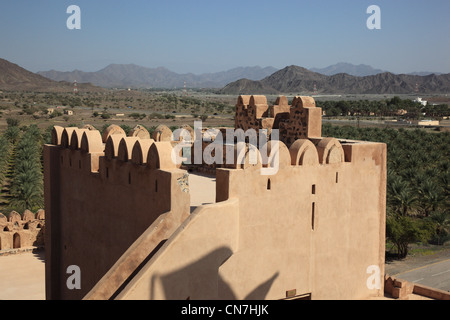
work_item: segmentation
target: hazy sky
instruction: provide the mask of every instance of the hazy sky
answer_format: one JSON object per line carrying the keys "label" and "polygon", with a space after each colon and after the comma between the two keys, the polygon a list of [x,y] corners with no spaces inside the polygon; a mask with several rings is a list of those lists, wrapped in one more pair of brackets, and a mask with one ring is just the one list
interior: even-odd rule
{"label": "hazy sky", "polygon": [[[289,0],[183,0],[130,0],[126,1],[86,0],[1,0],[0,5],[0,57],[6,59],[34,72],[53,69],[67,71],[77,69],[85,71],[96,71],[112,63],[124,64],[131,63],[149,67],[163,66],[180,73],[190,72],[197,73],[220,71],[239,66],[270,66],[282,68],[288,65],[297,65],[305,67],[323,67],[340,62],[368,65],[397,73],[419,71],[450,72],[450,0],[444,0],[339,0],[319,0],[311,1]],[[66,12],[68,5],[78,5],[81,10],[81,30],[69,30],[65,24],[69,16]],[[366,11],[370,5],[378,5],[381,10],[381,30],[369,30],[365,24],[370,15]]]}

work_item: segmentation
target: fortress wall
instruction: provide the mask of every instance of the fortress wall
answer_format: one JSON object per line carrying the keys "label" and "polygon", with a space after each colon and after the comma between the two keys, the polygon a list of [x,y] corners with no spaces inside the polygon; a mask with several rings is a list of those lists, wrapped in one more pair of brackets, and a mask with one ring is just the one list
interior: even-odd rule
{"label": "fortress wall", "polygon": [[[85,299],[281,299],[310,294],[312,299],[360,299],[383,296],[386,195],[386,144],[321,137],[321,110],[315,107],[313,98],[295,97],[288,111],[287,99],[280,97],[277,101],[281,138],[277,158],[258,149],[256,155],[257,163],[251,163],[248,146],[239,155],[234,147],[234,158],[245,162],[216,168],[216,203],[199,207],[189,216],[189,190],[186,171],[181,170],[171,162],[170,154],[174,142],[167,141],[170,129],[161,126],[150,140],[126,136],[119,130],[107,130],[101,141],[104,154],[97,153],[100,141],[98,135],[85,131],[55,129],[55,141],[61,141],[61,146],[45,146],[46,205],[50,208],[52,235],[47,239],[51,245],[48,282],[53,297],[82,298],[64,289],[66,276],[61,270],[74,261],[90,273],[82,285],[90,291]],[[246,128],[253,126],[260,130],[264,121],[273,130],[276,118],[265,117],[271,113],[264,96],[240,96],[236,108],[236,121]],[[374,265],[380,268],[380,289],[367,288],[368,268]],[[266,149],[275,151],[275,141],[270,141]],[[276,168],[270,176],[264,170]],[[202,143],[203,150],[212,144]],[[249,114],[253,120],[247,121]]]}
{"label": "fortress wall", "polygon": [[237,249],[239,222],[238,201],[235,199],[202,207],[194,211],[190,216],[123,290],[117,297],[118,300],[211,300],[223,298],[220,294],[229,290],[229,284],[225,283],[218,273],[219,268]]}
{"label": "fortress wall", "polygon": [[[61,146],[45,146],[44,150],[46,174],[45,173],[46,208],[49,208],[50,230],[51,235],[47,240],[50,253],[49,274],[54,275],[48,284],[48,295],[53,299],[82,299],[124,253],[152,224],[160,215],[171,212],[178,217],[189,214],[189,194],[182,190],[179,180],[184,178],[184,172],[165,164],[166,158],[164,146],[155,147],[152,153],[144,147],[141,153],[147,152],[147,161],[141,165],[132,163],[132,151],[139,137],[125,137],[121,132],[102,138],[106,140],[105,148],[112,141],[119,143],[119,147],[111,146],[112,154],[107,157],[103,154],[86,152],[86,146],[82,151],[79,137],[87,133],[81,129],[65,129],[61,134]],[[81,283],[82,289],[71,291],[66,288],[67,275],[63,272],[71,265],[79,266],[83,274]],[[99,140],[86,138],[90,149],[97,151]],[[55,136],[59,135],[56,128]],[[66,144],[70,137],[71,143]],[[148,146],[148,142],[141,144]]]}
{"label": "fortress wall", "polygon": [[[360,299],[383,296],[383,286],[378,290],[368,289],[367,284],[367,268],[372,265],[380,266],[380,276],[384,276],[385,181],[386,145],[377,143],[351,142],[322,138],[323,139],[297,141],[290,149],[280,144],[280,170],[273,176],[261,175],[262,162],[254,165],[246,163],[233,169],[217,169],[216,184],[217,204],[199,207],[194,213],[193,217],[185,222],[116,298],[121,299],[287,299],[287,292],[295,289],[296,295],[311,294],[312,299]],[[224,233],[233,239],[233,245],[223,241]]]}
{"label": "fortress wall", "polygon": [[312,293],[314,299],[359,298],[382,295],[382,290],[369,290],[366,285],[367,276],[366,271],[370,265],[378,265],[384,275],[385,179],[385,144],[361,144],[349,145],[354,155],[364,155],[370,150],[370,156],[361,161],[298,166],[282,169],[274,176],[261,176],[259,169],[235,170],[218,169],[217,182],[218,186],[221,179],[228,179],[228,197],[239,199],[240,224],[239,249],[221,268],[221,276],[233,285],[233,291],[240,300],[247,297],[252,289],[261,285],[261,279],[274,279],[266,295],[258,298],[273,299],[281,299],[286,291],[296,289],[298,294]]}

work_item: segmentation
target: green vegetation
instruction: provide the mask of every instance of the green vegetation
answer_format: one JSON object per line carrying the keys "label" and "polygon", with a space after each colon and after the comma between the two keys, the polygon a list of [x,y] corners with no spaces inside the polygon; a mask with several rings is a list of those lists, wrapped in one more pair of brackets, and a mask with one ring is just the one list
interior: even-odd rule
{"label": "green vegetation", "polygon": [[22,135],[16,146],[16,152],[14,172],[11,183],[11,188],[10,192],[12,196],[10,207],[18,212],[22,212],[27,209],[36,211],[43,207],[43,179],[41,159],[42,149],[42,136],[37,127],[31,124]]}
{"label": "green vegetation", "polygon": [[43,136],[39,130],[35,125],[19,128],[19,122],[10,120],[8,123],[8,128],[0,138],[0,185],[2,193],[2,205],[10,211],[14,210],[22,213],[25,209],[36,210],[43,208],[43,191],[42,152]]}
{"label": "green vegetation", "polygon": [[408,252],[408,245],[416,242],[429,243],[441,245],[450,239],[449,189],[450,173],[450,132],[440,133],[428,132],[420,129],[409,130],[401,129],[358,128],[347,126],[342,127],[323,124],[323,136],[329,136],[347,139],[381,142],[386,143],[388,149],[387,168],[387,240],[394,245],[399,257],[405,257]]}
{"label": "green vegetation", "polygon": [[450,117],[450,109],[448,104],[432,105],[428,103],[426,107],[420,103],[407,99],[402,99],[398,97],[394,97],[390,99],[373,101],[366,100],[344,101],[316,101],[316,105],[324,110],[327,116],[335,117],[340,116],[391,117],[398,116],[398,110],[404,110],[407,112],[403,117],[410,119],[418,119],[422,118],[424,113],[427,117],[435,118]]}

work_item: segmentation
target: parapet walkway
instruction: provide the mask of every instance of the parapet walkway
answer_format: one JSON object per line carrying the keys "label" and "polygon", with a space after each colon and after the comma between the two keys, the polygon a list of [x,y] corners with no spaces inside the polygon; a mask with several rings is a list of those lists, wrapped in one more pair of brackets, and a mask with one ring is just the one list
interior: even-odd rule
{"label": "parapet walkway", "polygon": [[191,214],[198,206],[215,203],[216,201],[216,180],[215,176],[202,173],[194,172],[190,172],[189,175],[190,202]]}

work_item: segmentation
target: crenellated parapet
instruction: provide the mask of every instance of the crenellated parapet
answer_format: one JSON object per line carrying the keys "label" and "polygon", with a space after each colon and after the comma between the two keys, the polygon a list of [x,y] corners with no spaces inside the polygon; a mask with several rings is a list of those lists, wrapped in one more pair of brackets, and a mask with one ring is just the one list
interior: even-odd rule
{"label": "crenellated parapet", "polygon": [[279,139],[289,146],[298,139],[302,139],[316,137],[321,137],[322,115],[321,109],[316,107],[315,100],[311,97],[298,96],[294,97],[291,105],[289,105],[287,98],[283,96],[278,97],[274,105],[269,107],[265,96],[239,96],[236,106],[235,123],[235,128],[244,130],[253,129],[258,130],[267,128],[269,135],[273,129],[279,129]]}
{"label": "crenellated parapet", "polygon": [[52,144],[62,148],[61,154],[61,164],[65,164],[71,167],[76,167],[93,173],[102,171],[100,158],[104,158],[105,161],[117,161],[123,163],[129,163],[133,165],[147,166],[150,169],[162,169],[166,170],[177,169],[179,166],[174,165],[171,159],[172,146],[171,142],[172,136],[172,131],[168,128],[160,127],[162,134],[156,134],[157,141],[150,138],[150,135],[144,127],[139,126],[132,130],[128,136],[125,133],[120,127],[113,125],[105,130],[102,136],[98,130],[93,130],[82,128],[64,128],[56,126],[52,132]]}
{"label": "crenellated parapet", "polygon": [[[46,241],[48,251],[59,256],[61,265],[48,267],[59,271],[65,264],[78,265],[84,270],[95,269],[91,278],[85,278],[83,287],[88,288],[93,285],[92,278],[98,280],[141,234],[154,223],[159,226],[152,239],[152,245],[156,246],[161,241],[168,237],[190,212],[189,191],[186,172],[182,170],[172,160],[173,142],[151,139],[148,131],[143,126],[136,126],[127,136],[121,127],[112,125],[101,133],[90,126],[79,128],[69,128],[55,127],[52,133],[52,145],[44,145],[44,175],[45,203],[49,216],[51,233]],[[96,243],[109,243],[107,251]],[[82,237],[79,230],[86,232],[90,237]],[[92,261],[97,261],[95,266],[90,265]],[[119,240],[112,244],[112,238]],[[59,234],[59,230],[64,230],[64,234]],[[86,256],[91,258],[84,260]]]}

